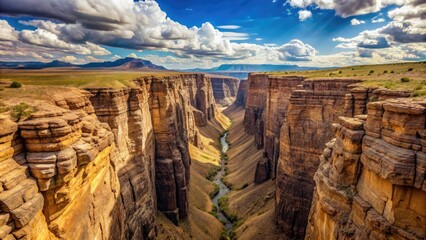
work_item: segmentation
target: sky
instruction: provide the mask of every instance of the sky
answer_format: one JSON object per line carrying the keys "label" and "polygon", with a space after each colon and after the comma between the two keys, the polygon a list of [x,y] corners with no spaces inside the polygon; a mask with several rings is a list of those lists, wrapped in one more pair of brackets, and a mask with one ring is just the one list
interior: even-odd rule
{"label": "sky", "polygon": [[222,0],[208,1],[192,0],[180,1],[160,0],[156,1],[148,0],[1,0],[0,5],[0,61],[38,61],[49,62],[53,60],[59,60],[78,64],[101,61],[111,61],[128,56],[142,58],[171,69],[210,68],[225,64],[237,63],[242,64],[296,64],[300,66],[328,67],[426,60],[426,0]]}

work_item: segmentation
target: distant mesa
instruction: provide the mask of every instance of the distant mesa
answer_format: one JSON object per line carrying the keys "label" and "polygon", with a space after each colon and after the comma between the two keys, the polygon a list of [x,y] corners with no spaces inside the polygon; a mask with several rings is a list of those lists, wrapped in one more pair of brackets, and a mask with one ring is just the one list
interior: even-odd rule
{"label": "distant mesa", "polygon": [[162,66],[155,65],[151,61],[135,58],[128,57],[112,61],[98,62],[94,62],[82,65],[78,65],[60,61],[56,60],[48,63],[40,62],[0,62],[0,68],[21,69],[33,69],[56,68],[65,68],[69,67],[87,69],[102,69],[106,68],[111,69],[132,69],[155,70],[168,70]]}
{"label": "distant mesa", "polygon": [[292,71],[313,70],[317,70],[321,68],[313,67],[301,67],[297,65],[284,65],[262,64],[223,64],[218,67],[207,69],[196,68],[194,69],[180,70],[187,72],[202,72],[207,73],[224,75],[241,79],[248,79],[248,73],[253,72],[264,72],[287,71]]}

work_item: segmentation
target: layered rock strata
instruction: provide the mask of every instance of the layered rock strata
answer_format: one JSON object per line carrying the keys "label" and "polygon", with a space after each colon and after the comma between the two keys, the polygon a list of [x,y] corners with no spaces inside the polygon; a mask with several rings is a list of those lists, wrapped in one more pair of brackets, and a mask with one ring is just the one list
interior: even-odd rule
{"label": "layered rock strata", "polygon": [[269,85],[269,80],[268,75],[256,74],[250,74],[248,80],[247,95],[245,108],[244,123],[244,128],[247,133],[255,136],[255,144],[258,149],[262,149],[264,145],[264,113],[266,106],[267,92]]}
{"label": "layered rock strata", "polygon": [[239,106],[245,107],[246,105],[247,94],[248,88],[248,80],[241,80],[239,85],[236,98],[235,103]]}
{"label": "layered rock strata", "polygon": [[312,199],[312,195],[315,184],[313,178],[319,164],[318,158],[322,152],[324,144],[333,138],[332,123],[337,121],[338,117],[344,114],[345,95],[349,92],[349,85],[360,82],[356,80],[347,80],[331,79],[329,80],[304,80],[302,89],[293,91],[287,111],[286,118],[281,129],[281,135],[280,154],[277,171],[276,206],[276,221],[279,227],[284,233],[287,239],[300,239],[304,237],[309,212]]}
{"label": "layered rock strata", "polygon": [[228,106],[232,104],[235,100],[236,99],[240,81],[236,78],[226,77],[214,76],[210,76],[212,85],[215,102],[223,106]]}
{"label": "layered rock strata", "polygon": [[188,142],[202,148],[197,127],[205,126],[217,114],[210,80],[201,74],[184,74],[158,78],[148,77],[135,80],[136,87],[119,89],[93,88],[86,91],[71,89],[72,93],[52,96],[52,102],[47,102],[27,119],[17,124],[7,120],[0,120],[0,238],[11,239],[25,238],[34,239],[155,239],[155,216],[158,208],[177,224],[179,220],[186,217],[188,208],[187,196],[190,160],[188,149]]}
{"label": "layered rock strata", "polygon": [[425,127],[426,99],[401,99],[376,102],[367,104],[368,115],[361,115],[354,118],[341,117],[338,123],[334,124],[335,134],[335,139],[328,143],[320,158],[321,162],[318,171],[315,175],[316,188],[312,204],[307,231],[306,239],[424,239],[426,235],[426,182]]}
{"label": "layered rock strata", "polygon": [[[22,139],[19,135],[17,124],[6,119],[0,119],[0,214],[0,239],[36,239],[37,235],[41,237],[49,238],[49,233],[42,211],[44,204],[43,197],[38,188],[36,179],[30,176],[28,164],[25,158],[25,151]],[[34,229],[38,230],[35,233]]]}
{"label": "layered rock strata", "polygon": [[126,89],[88,89],[91,93],[90,100],[94,107],[98,119],[109,127],[114,135],[114,140],[116,148],[114,156],[111,160],[118,178],[120,189],[120,194],[114,209],[114,212],[117,216],[112,229],[111,235],[115,238],[123,238],[127,239],[132,238],[144,239],[148,236],[155,236],[154,229],[156,210],[155,177],[155,152],[153,128],[151,117],[149,102],[149,95],[150,85],[148,81],[146,84],[141,84],[140,88]]}
{"label": "layered rock strata", "polygon": [[286,115],[288,105],[291,94],[302,82],[304,78],[295,76],[281,77],[275,77],[259,74],[253,74],[249,76],[248,85],[248,91],[245,120],[245,128],[248,133],[255,135],[256,143],[258,149],[264,148],[264,158],[258,162],[255,175],[255,182],[260,183],[275,177],[277,162],[279,156],[280,130]]}

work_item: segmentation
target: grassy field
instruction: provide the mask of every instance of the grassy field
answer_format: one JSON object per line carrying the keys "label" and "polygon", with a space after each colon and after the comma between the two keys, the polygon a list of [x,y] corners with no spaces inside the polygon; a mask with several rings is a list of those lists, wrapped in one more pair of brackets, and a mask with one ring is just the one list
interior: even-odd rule
{"label": "grassy field", "polygon": [[[412,91],[414,96],[422,96],[426,95],[426,62],[416,62],[412,63],[403,63],[379,65],[369,65],[345,67],[311,71],[296,71],[276,72],[266,73],[273,76],[303,76],[312,79],[328,79],[332,78],[351,79],[359,79],[365,81],[359,85],[371,87],[381,87],[392,90],[405,90]],[[408,80],[402,80],[403,78],[407,78]]]}
{"label": "grassy field", "polygon": [[9,82],[16,81],[26,85],[49,86],[69,86],[82,88],[87,87],[107,87],[118,88],[128,86],[133,86],[132,80],[133,80],[139,77],[150,76],[162,77],[160,76],[180,74],[176,72],[144,71],[122,71],[100,70],[87,70],[65,69],[28,70],[10,70],[2,69],[0,72],[0,82]]}

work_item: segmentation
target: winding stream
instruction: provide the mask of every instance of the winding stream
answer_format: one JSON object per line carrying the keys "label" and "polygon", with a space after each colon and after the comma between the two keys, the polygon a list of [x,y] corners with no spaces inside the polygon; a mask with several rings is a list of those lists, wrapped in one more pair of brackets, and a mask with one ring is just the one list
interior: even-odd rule
{"label": "winding stream", "polygon": [[[222,182],[222,178],[225,174],[225,159],[221,158],[221,168],[215,177],[213,182],[219,186],[219,193],[212,199],[213,203],[217,206],[217,210],[218,218],[221,222],[225,223],[225,227],[228,235],[233,226],[232,222],[224,215],[220,208],[218,204],[218,199],[223,196],[230,192],[230,189]],[[222,147],[221,151],[225,154],[228,151],[229,147],[228,143],[226,142],[226,138],[228,134],[229,133],[225,133],[223,137],[220,139]]]}

